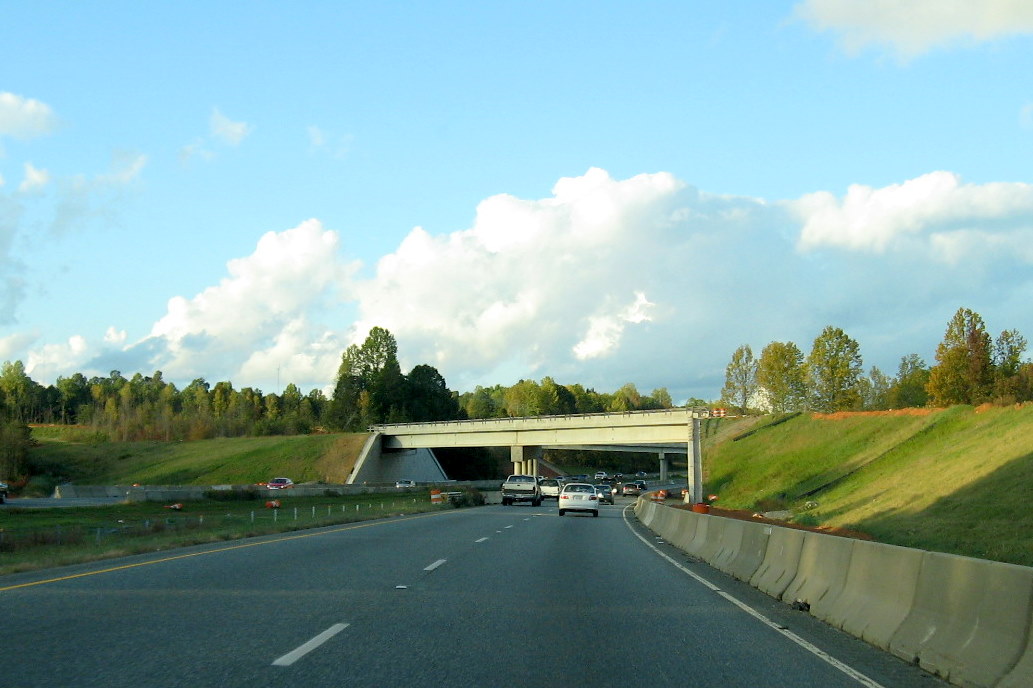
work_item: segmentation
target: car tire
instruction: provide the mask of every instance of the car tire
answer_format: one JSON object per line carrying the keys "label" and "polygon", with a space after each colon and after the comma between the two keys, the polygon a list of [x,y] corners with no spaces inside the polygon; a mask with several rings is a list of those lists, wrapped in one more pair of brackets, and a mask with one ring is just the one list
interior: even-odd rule
{"label": "car tire", "polygon": [[537,500],[533,500],[532,502],[532,506],[537,508],[541,506],[542,501],[543,500],[539,499]]}
{"label": "car tire", "polygon": [[598,517],[599,515],[599,514],[598,510],[594,511],[593,512],[593,517]]}
{"label": "car tire", "polygon": [[558,513],[559,516],[561,517],[565,515],[565,511],[561,509],[560,509]]}

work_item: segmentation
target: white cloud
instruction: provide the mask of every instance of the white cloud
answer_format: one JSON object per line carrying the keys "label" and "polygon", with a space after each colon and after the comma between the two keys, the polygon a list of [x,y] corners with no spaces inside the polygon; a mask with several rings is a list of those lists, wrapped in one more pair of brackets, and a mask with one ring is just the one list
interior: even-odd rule
{"label": "white cloud", "polygon": [[936,47],[961,43],[985,42],[1011,36],[1033,34],[1033,4],[1022,0],[807,0],[795,6],[795,13],[817,30],[839,32],[845,51],[856,53],[871,45],[887,45],[902,58],[910,58],[924,53]]}
{"label": "white cloud", "polygon": [[[231,380],[237,387],[295,383],[304,389],[331,385],[344,347],[362,340],[372,325],[386,327],[397,337],[403,370],[421,362],[437,366],[453,390],[551,376],[609,392],[630,381],[644,390],[666,386],[675,398],[717,397],[731,352],[745,342],[758,352],[770,341],[794,341],[804,352],[826,325],[841,327],[860,342],[865,362],[892,373],[901,356],[914,352],[929,360],[947,320],[961,305],[979,311],[991,328],[1025,327],[1033,294],[1033,194],[1028,184],[964,184],[954,173],[936,172],[882,188],[855,186],[841,198],[822,191],[787,202],[706,194],[662,172],[618,180],[595,168],[581,176],[561,179],[548,197],[532,200],[499,194],[481,202],[472,227],[435,236],[417,227],[365,277],[341,257],[339,236],[315,220],[262,236],[251,255],[230,261],[224,279],[192,296],[174,297],[148,337],[130,344],[123,329],[113,326],[99,344],[77,340],[36,351],[48,371],[96,373],[162,370],[169,380]],[[340,317],[343,300],[353,306],[358,317]]]}
{"label": "white cloud", "polygon": [[27,162],[24,165],[24,178],[17,190],[23,193],[30,193],[41,189],[47,185],[50,181],[50,176],[48,170],[35,168],[31,163]]}
{"label": "white cloud", "polygon": [[57,127],[57,119],[51,108],[46,104],[34,99],[30,99],[8,92],[0,92],[0,137],[9,136],[20,139],[27,139],[45,135],[50,133]]}
{"label": "white cloud", "polygon": [[232,121],[221,112],[218,108],[214,108],[210,120],[210,130],[213,137],[227,144],[235,146],[240,144],[244,139],[253,132],[253,128],[243,121],[239,122]]}
{"label": "white cloud", "polygon": [[[135,346],[159,347],[152,360],[171,376],[213,375],[212,370],[221,369],[234,375],[245,366],[252,376],[264,362],[267,380],[274,361],[283,364],[284,342],[299,344],[302,331],[313,343],[291,353],[296,365],[307,356],[321,355],[325,347],[317,343],[325,333],[308,324],[307,313],[318,314],[322,307],[341,298],[357,265],[341,263],[338,236],[314,219],[281,233],[269,232],[262,236],[251,256],[228,261],[228,276],[190,299],[178,296],[169,300],[167,313],[153,326],[149,338]],[[341,352],[338,348],[329,375],[335,373]]]}
{"label": "white cloud", "polygon": [[1023,230],[1033,227],[1033,185],[1022,183],[963,184],[956,174],[940,171],[879,189],[861,185],[852,185],[841,200],[826,191],[809,194],[788,205],[803,222],[799,243],[801,249],[810,250],[823,246],[880,252],[901,241],[962,229],[977,229],[991,225],[997,232],[1002,221]]}
{"label": "white cloud", "polygon": [[642,292],[636,292],[634,303],[613,314],[593,316],[589,318],[588,330],[584,338],[573,347],[574,356],[580,361],[614,354],[619,347],[620,341],[627,324],[636,324],[651,320],[648,312],[654,304],[650,303]]}

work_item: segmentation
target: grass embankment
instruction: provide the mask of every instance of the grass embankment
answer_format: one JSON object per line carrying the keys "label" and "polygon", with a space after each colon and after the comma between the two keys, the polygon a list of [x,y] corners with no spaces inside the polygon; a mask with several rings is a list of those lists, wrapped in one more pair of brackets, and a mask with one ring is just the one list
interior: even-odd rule
{"label": "grass embankment", "polygon": [[1033,404],[1017,408],[958,407],[942,410],[796,416],[779,423],[769,418],[736,438],[716,444],[704,456],[706,491],[719,494],[721,507],[758,510],[792,509],[803,522],[859,530],[882,542],[1033,566],[1033,512],[1029,507],[1033,489]]}
{"label": "grass embankment", "polygon": [[[32,429],[33,438],[40,444],[32,449],[30,458],[34,474],[51,476],[80,484],[104,485],[121,484],[180,485],[247,484],[267,481],[275,476],[286,476],[297,482],[323,482],[341,484],[346,481],[367,437],[366,433],[354,433],[212,439],[187,442],[110,442],[85,429],[56,426],[39,426]],[[39,485],[39,491],[49,494],[48,485]]]}

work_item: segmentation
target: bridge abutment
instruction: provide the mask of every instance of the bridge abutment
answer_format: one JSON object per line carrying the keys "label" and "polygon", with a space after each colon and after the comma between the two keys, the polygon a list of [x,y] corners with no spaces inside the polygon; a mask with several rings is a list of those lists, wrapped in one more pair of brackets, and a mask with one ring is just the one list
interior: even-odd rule
{"label": "bridge abutment", "polygon": [[522,475],[538,475],[539,468],[538,463],[543,454],[543,448],[540,446],[529,446],[517,445],[511,447],[511,459],[513,466],[513,474]]}

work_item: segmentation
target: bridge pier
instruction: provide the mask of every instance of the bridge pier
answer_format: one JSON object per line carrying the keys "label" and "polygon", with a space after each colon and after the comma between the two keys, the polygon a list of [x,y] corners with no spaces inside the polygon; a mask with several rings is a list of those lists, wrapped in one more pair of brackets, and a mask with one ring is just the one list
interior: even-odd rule
{"label": "bridge pier", "polygon": [[522,475],[539,475],[539,470],[538,463],[543,454],[543,448],[540,446],[518,446],[511,446],[511,460],[513,464],[513,474]]}

